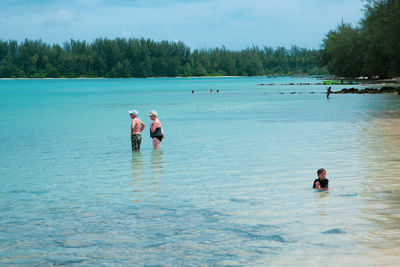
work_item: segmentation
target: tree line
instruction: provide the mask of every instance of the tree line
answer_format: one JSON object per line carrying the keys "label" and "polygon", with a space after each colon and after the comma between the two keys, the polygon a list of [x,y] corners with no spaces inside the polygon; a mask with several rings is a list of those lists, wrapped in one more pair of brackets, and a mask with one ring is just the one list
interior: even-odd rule
{"label": "tree line", "polygon": [[122,38],[111,39],[99,38],[90,43],[85,41],[71,40],[62,45],[56,44],[48,44],[40,40],[26,40],[20,43],[14,40],[0,40],[0,77],[27,77],[31,78],[62,77],[70,78],[77,77],[107,77],[111,78],[148,77],[231,76],[246,76],[288,74],[327,74],[326,68],[319,65],[320,51],[293,46],[289,49],[282,47],[273,48],[269,47],[260,48],[255,46],[239,51],[233,51],[225,48],[201,49],[191,49],[182,42],[154,41],[150,39]]}
{"label": "tree line", "polygon": [[363,18],[357,26],[342,22],[336,29],[329,32],[323,42],[321,54],[321,65],[325,65],[330,73],[341,76],[348,77],[357,77],[362,76],[372,78],[387,78],[400,76],[400,0],[369,0],[366,4]]}

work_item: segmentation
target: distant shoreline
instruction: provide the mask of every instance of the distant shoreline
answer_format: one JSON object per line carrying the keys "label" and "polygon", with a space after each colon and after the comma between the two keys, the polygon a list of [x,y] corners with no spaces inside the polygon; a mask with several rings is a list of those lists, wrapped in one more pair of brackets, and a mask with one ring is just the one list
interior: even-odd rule
{"label": "distant shoreline", "polygon": [[[337,77],[329,75],[287,75],[283,74],[281,75],[272,75],[250,76],[196,76],[184,77],[180,76],[172,77],[142,77],[118,78],[96,77],[77,77],[69,78],[65,77],[53,78],[0,78],[0,81],[9,80],[111,80],[134,79],[180,79],[203,78],[273,78],[283,77],[302,78],[315,78],[319,80],[346,80],[347,82],[335,84],[324,84],[323,82],[313,83],[293,83],[285,84],[265,83],[256,84],[259,86],[274,86],[278,85],[283,86],[283,85],[288,86],[325,86],[334,87],[350,85],[368,86],[383,87],[400,87],[399,79],[377,80],[347,80],[341,77]],[[369,88],[365,88],[359,92],[356,90],[349,90],[353,93],[383,93],[381,92],[372,92],[376,89]],[[332,92],[333,94],[337,94],[350,93],[347,88],[342,88],[341,91]]]}
{"label": "distant shoreline", "polygon": [[14,78],[0,78],[0,80],[68,80],[86,80],[107,79],[111,79],[109,80],[116,79],[148,79],[155,78],[153,79],[172,78],[182,79],[199,78],[233,78],[250,77],[248,78],[255,77],[263,78],[286,77],[312,77],[314,76],[319,79],[330,79],[334,78],[332,76],[318,75],[297,75],[281,74],[279,75],[271,75],[249,76],[193,76],[185,77],[181,76],[171,77],[164,76],[166,77],[132,77],[126,78],[122,77],[118,78],[96,77],[76,77],[70,78],[66,77],[50,78],[25,78],[27,77],[20,78],[22,77]]}

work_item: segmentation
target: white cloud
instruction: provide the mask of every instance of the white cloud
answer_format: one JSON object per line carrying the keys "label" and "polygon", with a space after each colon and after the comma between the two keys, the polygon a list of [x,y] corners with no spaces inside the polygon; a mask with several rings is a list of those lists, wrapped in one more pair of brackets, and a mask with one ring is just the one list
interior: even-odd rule
{"label": "white cloud", "polygon": [[43,21],[43,26],[46,27],[64,27],[69,25],[73,22],[77,22],[78,18],[78,16],[70,11],[65,9],[59,9],[53,14],[52,14]]}
{"label": "white cloud", "polygon": [[256,0],[245,2],[238,0],[194,0],[190,1],[176,0],[135,1],[117,0],[71,0],[67,1],[51,1],[51,4],[36,4],[27,10],[25,6],[3,5],[6,9],[0,10],[0,24],[5,26],[0,29],[0,38],[7,39],[41,38],[49,42],[62,42],[71,38],[90,41],[98,37],[106,37],[110,38],[121,37],[151,38],[157,41],[162,40],[180,40],[194,48],[212,47],[225,45],[228,49],[240,49],[252,45],[289,46],[293,44],[304,47],[318,48],[325,34],[339,23],[342,18],[347,22],[355,22],[361,17],[362,0],[333,1],[319,0],[306,0],[302,1],[286,0]]}

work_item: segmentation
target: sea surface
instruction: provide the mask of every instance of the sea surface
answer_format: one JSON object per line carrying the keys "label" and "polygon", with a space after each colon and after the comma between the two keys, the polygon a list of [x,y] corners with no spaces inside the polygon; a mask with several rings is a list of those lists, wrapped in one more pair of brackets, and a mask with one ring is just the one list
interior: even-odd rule
{"label": "sea surface", "polygon": [[[0,80],[0,266],[280,266],[398,266],[400,259],[400,95],[331,95],[330,99],[325,98],[326,86],[314,84],[322,81],[311,77],[232,77],[228,78],[196,78],[9,80]],[[146,125],[141,152],[131,152],[129,112],[135,108]],[[146,114],[153,109],[157,110],[165,132],[160,151],[153,151],[149,133],[150,121]],[[316,192],[311,188],[318,168],[326,168],[330,187],[329,192]],[[287,85],[291,83],[311,83],[311,85]],[[347,86],[332,85],[334,91]]]}

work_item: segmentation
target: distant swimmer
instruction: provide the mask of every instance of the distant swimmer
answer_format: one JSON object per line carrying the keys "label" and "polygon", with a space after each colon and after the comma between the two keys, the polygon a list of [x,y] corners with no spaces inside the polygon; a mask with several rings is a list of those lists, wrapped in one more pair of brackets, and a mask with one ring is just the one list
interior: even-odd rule
{"label": "distant swimmer", "polygon": [[131,127],[131,141],[132,151],[136,151],[140,150],[141,141],[142,141],[141,133],[144,129],[145,128],[145,124],[138,118],[138,111],[134,110],[130,110],[129,113],[132,120]]}
{"label": "distant swimmer", "polygon": [[196,91],[192,90],[192,94],[196,93],[194,92]]}
{"label": "distant swimmer", "polygon": [[216,93],[219,94],[219,90],[217,89]]}
{"label": "distant swimmer", "polygon": [[313,184],[313,188],[318,190],[322,190],[323,191],[328,190],[328,185],[329,181],[326,177],[326,170],[322,168],[317,170],[318,179],[315,179]]}
{"label": "distant swimmer", "polygon": [[163,138],[165,138],[161,122],[160,121],[158,118],[158,113],[154,110],[153,110],[149,112],[148,115],[153,122],[152,123],[150,129],[150,136],[152,139],[153,145],[153,149],[159,150],[160,148],[161,142]]}
{"label": "distant swimmer", "polygon": [[212,88],[211,90],[210,88],[210,94],[214,93],[213,92]]}
{"label": "distant swimmer", "polygon": [[327,97],[329,100],[329,96],[331,93],[331,87],[328,87],[327,92]]}

